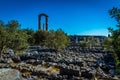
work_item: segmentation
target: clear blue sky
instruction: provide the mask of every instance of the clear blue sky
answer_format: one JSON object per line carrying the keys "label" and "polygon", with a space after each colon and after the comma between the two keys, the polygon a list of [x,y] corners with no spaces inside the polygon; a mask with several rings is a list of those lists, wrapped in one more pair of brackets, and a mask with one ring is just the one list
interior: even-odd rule
{"label": "clear blue sky", "polygon": [[93,35],[107,35],[108,33],[107,27],[115,27],[116,25],[116,21],[109,16],[108,11],[110,9],[114,6],[120,6],[120,0],[0,0],[0,20],[2,20],[6,23],[10,20],[18,20],[21,25],[21,28],[32,28],[33,30],[37,30],[38,26],[38,14],[43,13],[44,13],[48,14],[49,18],[49,30],[51,29],[55,29],[55,30],[60,28],[64,30],[65,32],[69,34],[73,34],[88,35],[88,34]]}

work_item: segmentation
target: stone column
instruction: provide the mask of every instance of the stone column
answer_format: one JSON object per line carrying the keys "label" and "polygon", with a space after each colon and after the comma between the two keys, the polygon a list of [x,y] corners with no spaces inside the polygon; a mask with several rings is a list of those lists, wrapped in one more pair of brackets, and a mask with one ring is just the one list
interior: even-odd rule
{"label": "stone column", "polygon": [[45,24],[43,24],[43,30],[45,30]]}
{"label": "stone column", "polygon": [[48,31],[48,16],[46,16],[46,31]]}
{"label": "stone column", "polygon": [[41,16],[39,14],[38,19],[38,30],[42,29],[41,28]]}
{"label": "stone column", "polygon": [[[43,13],[39,15],[38,18],[38,30],[44,30],[48,31],[48,15],[47,15]],[[44,16],[46,20],[44,25],[42,25],[41,21],[41,17]]]}

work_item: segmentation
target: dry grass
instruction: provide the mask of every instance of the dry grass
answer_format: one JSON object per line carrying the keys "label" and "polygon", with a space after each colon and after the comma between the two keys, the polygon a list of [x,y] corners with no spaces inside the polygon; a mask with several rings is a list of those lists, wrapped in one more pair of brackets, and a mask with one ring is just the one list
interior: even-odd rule
{"label": "dry grass", "polygon": [[18,63],[11,63],[10,66],[15,67],[16,67]]}
{"label": "dry grass", "polygon": [[54,67],[50,67],[47,72],[52,73],[56,72],[57,73],[59,74],[60,73],[60,69],[53,66]]}
{"label": "dry grass", "polygon": [[47,69],[48,67],[46,65],[42,64],[41,67]]}
{"label": "dry grass", "polygon": [[31,75],[31,72],[26,71],[21,73],[23,74],[21,75],[26,76]]}

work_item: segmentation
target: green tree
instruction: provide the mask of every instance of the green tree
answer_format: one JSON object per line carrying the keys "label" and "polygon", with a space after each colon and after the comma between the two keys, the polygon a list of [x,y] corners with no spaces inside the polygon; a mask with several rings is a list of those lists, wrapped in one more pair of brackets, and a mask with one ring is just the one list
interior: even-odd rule
{"label": "green tree", "polygon": [[104,49],[104,50],[109,51],[113,50],[112,42],[112,38],[111,37],[107,37],[103,40],[102,45]]}
{"label": "green tree", "polygon": [[8,43],[9,39],[8,41],[8,36],[9,36],[7,31],[6,31],[4,27],[5,25],[1,20],[0,23],[0,53],[4,52],[5,48],[7,47]]}
{"label": "green tree", "polygon": [[113,7],[110,11],[109,9],[109,13],[113,19],[114,17],[117,22],[117,29],[115,31],[113,28],[109,28],[110,33],[111,31],[112,44],[112,45],[114,49],[115,53],[117,53],[117,54],[120,60],[120,9]]}
{"label": "green tree", "polygon": [[46,46],[48,46],[50,48],[55,48],[56,38],[56,32],[54,30],[50,30],[49,33],[47,42]]}
{"label": "green tree", "polygon": [[19,25],[18,21],[14,20],[10,20],[10,22],[9,20],[6,26],[6,29],[10,34],[18,31],[16,30],[19,30],[20,28],[20,23]]}
{"label": "green tree", "polygon": [[67,46],[68,46],[69,42],[69,38],[68,38],[67,34],[66,34],[61,30],[63,29],[58,29],[55,33],[54,43],[54,47],[59,51],[63,49]]}
{"label": "green tree", "polygon": [[7,25],[6,23],[5,25],[1,20],[0,23],[0,52],[2,53],[6,47],[7,50],[7,48],[9,49],[13,49],[15,52],[22,51],[28,47],[30,45],[35,45],[48,46],[46,47],[57,49],[59,51],[65,48],[69,43],[69,39],[66,33],[65,33],[60,29],[59,29],[55,31],[53,30],[49,31],[45,31],[41,30],[34,32],[33,30],[29,29],[22,29],[20,28],[20,24],[17,22],[19,21],[14,20],[8,21]]}
{"label": "green tree", "polygon": [[116,69],[118,69],[119,67],[119,71],[120,73],[120,9],[115,7],[113,7],[110,11],[109,9],[109,13],[113,19],[114,18],[117,22],[117,29],[109,28],[109,30],[111,33],[112,42],[112,46],[114,51],[114,58],[116,65]]}
{"label": "green tree", "polygon": [[35,32],[31,29],[27,29],[29,28],[23,30],[28,36],[27,43],[28,41],[29,45],[34,45],[35,41],[34,36]]}
{"label": "green tree", "polygon": [[47,31],[39,30],[37,31],[36,31],[34,35],[35,43],[33,44],[38,45],[44,46],[45,45],[46,45],[48,37],[48,32]]}
{"label": "green tree", "polygon": [[45,44],[47,47],[56,49],[57,51],[61,51],[63,49],[67,46],[68,46],[69,42],[69,38],[66,33],[63,33],[65,32],[61,30],[63,29],[59,29],[55,31],[54,30],[50,30],[47,35],[47,39],[46,37],[47,41],[46,39],[46,44]]}
{"label": "green tree", "polygon": [[36,32],[35,31],[34,37],[35,41],[35,45],[37,45],[46,46],[46,47],[55,49],[59,51],[65,48],[69,43],[69,39],[67,35],[68,34],[66,34],[60,29],[59,29],[55,31],[53,30],[48,31],[50,32],[46,31],[40,30]]}
{"label": "green tree", "polygon": [[15,35],[11,35],[13,39],[11,41],[9,45],[9,49],[10,48],[14,49],[14,51],[22,51],[26,49],[29,45],[27,41],[28,37],[28,36],[24,31],[20,30],[18,30],[18,31],[13,34]]}
{"label": "green tree", "polygon": [[20,23],[19,25],[18,21],[14,20],[9,21],[7,24],[4,24],[1,20],[0,23],[0,50],[1,54],[5,49],[9,48],[7,49],[13,49],[15,52],[20,50],[21,51],[27,48],[28,44],[27,39],[28,39],[28,35],[21,29],[20,28]]}
{"label": "green tree", "polygon": [[18,21],[14,20],[8,21],[8,24],[6,26],[6,30],[8,31],[9,35],[9,42],[8,47],[12,49],[14,49],[15,52],[21,50],[21,51],[27,48],[28,44],[27,41],[28,37],[26,33],[25,34],[24,30],[20,29],[20,23],[19,25]]}

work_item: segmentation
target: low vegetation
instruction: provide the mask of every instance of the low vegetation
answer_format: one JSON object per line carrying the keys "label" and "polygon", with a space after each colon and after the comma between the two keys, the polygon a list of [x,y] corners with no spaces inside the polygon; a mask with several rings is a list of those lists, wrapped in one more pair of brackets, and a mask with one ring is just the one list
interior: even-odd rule
{"label": "low vegetation", "polygon": [[89,38],[85,38],[84,36],[83,40],[80,41],[80,47],[85,48],[86,47],[91,48],[96,47],[100,47],[101,46],[101,42],[100,42],[99,38],[95,38],[94,36],[90,36]]}
{"label": "low vegetation", "polygon": [[28,44],[29,45],[27,41],[28,37],[26,33],[27,32],[24,32],[21,28],[20,30],[20,25],[17,21],[13,20],[10,21],[6,24],[5,25],[3,21],[0,21],[0,53],[4,52],[8,49],[14,49],[15,52],[18,51],[24,50],[27,46],[28,48]]}
{"label": "low vegetation", "polygon": [[59,51],[64,48],[69,44],[69,39],[66,33],[60,29],[59,29],[55,31],[56,30],[44,31],[42,30],[34,31],[31,29],[21,29],[20,26],[19,22],[15,20],[11,20],[10,22],[9,20],[7,24],[6,24],[2,21],[0,21],[0,53],[2,53],[8,50],[8,49],[12,49],[16,52],[14,53],[24,51],[28,46],[32,45],[36,45],[45,46],[51,48],[53,48]]}

